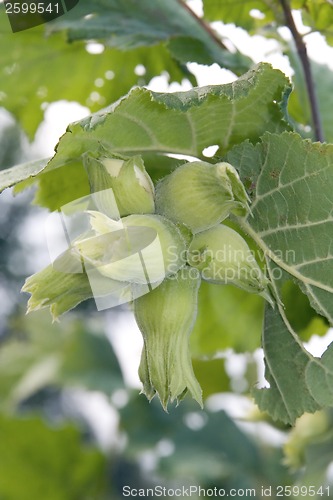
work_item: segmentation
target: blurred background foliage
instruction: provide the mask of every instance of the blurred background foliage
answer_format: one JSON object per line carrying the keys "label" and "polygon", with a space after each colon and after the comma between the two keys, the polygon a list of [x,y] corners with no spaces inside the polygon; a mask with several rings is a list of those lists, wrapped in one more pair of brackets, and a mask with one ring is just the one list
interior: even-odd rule
{"label": "blurred background foliage", "polygon": [[[27,233],[40,215],[40,209],[30,204],[34,194],[32,189],[14,198],[8,190],[0,197],[0,500],[110,500],[123,498],[122,489],[125,485],[138,489],[160,485],[172,488],[193,485],[209,488],[254,488],[261,499],[261,488],[271,486],[283,485],[313,485],[317,488],[333,482],[333,413],[329,410],[301,417],[293,429],[280,426],[258,412],[249,398],[250,389],[259,379],[258,364],[263,303],[259,297],[248,295],[240,290],[206,285],[201,287],[198,321],[191,340],[194,368],[206,399],[205,411],[199,411],[195,403],[188,399],[164,413],[158,401],[149,402],[128,384],[113,348],[112,337],[104,332],[116,330],[119,314],[131,314],[120,308],[99,315],[90,301],[63,317],[60,323],[52,323],[48,312],[37,312],[25,317],[26,297],[19,294],[24,279],[38,268],[39,256]],[[215,62],[239,75],[251,66],[251,60],[211,33],[204,28],[201,21],[176,0],[158,0],[153,8],[151,2],[83,0],[70,14],[48,25],[12,35],[4,11],[0,9],[0,103],[7,111],[1,110],[0,147],[0,169],[39,157],[31,143],[50,103],[65,99],[79,102],[92,112],[118,99],[134,85],[145,85],[163,72],[169,83],[186,79],[194,86],[197,79],[185,63],[192,61],[207,65]],[[281,52],[287,55],[294,70],[295,88],[287,111],[303,136],[312,136],[311,119],[298,57],[293,46],[282,39],[277,29],[284,24],[279,1],[204,0],[204,16],[207,21],[224,21],[279,41]],[[303,340],[327,333],[327,325],[309,306],[306,297],[290,282],[283,291],[288,319]],[[301,10],[304,24],[322,32],[331,45],[333,38],[333,8],[330,1],[294,0],[292,6]],[[326,65],[316,63],[313,67],[326,139],[333,139],[332,88],[332,70]],[[164,159],[166,169],[175,168],[174,160]],[[251,15],[253,9],[259,10],[265,17]]]}

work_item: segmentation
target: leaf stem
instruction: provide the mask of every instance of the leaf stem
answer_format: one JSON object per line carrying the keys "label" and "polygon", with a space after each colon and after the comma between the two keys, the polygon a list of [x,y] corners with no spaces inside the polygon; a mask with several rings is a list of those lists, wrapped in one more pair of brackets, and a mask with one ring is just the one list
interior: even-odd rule
{"label": "leaf stem", "polygon": [[288,0],[280,0],[281,5],[284,12],[286,25],[290,30],[294,40],[296,47],[303,69],[307,91],[311,110],[315,139],[321,142],[324,142],[324,136],[321,122],[317,96],[316,97],[314,82],[310,62],[308,57],[306,45],[301,35],[297,30]]}

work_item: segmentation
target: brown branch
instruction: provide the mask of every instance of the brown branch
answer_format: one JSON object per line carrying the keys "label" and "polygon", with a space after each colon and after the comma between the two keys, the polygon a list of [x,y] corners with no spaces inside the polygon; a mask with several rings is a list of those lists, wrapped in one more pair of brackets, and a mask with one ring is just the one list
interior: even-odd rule
{"label": "brown branch", "polygon": [[218,46],[224,50],[228,50],[226,46],[224,45],[222,41],[208,23],[206,23],[203,19],[196,15],[192,9],[185,3],[185,0],[178,0],[178,1],[181,5],[195,20],[207,33],[211,38]]}
{"label": "brown branch", "polygon": [[297,52],[301,62],[303,69],[305,80],[311,111],[313,127],[316,140],[323,142],[324,140],[324,136],[321,121],[317,97],[315,91],[315,87],[310,63],[307,52],[306,46],[302,37],[296,27],[292,14],[288,0],[279,0],[283,9],[286,23],[286,25],[291,32],[296,46]]}

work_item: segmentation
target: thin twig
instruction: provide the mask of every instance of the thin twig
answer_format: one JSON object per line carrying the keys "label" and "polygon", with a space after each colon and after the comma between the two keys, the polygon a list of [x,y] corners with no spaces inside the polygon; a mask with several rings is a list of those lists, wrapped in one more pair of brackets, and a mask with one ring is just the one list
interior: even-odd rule
{"label": "thin twig", "polygon": [[295,24],[288,0],[279,0],[283,9],[286,23],[286,25],[290,30],[294,39],[296,47],[303,69],[307,91],[309,99],[312,117],[314,132],[316,140],[323,142],[324,140],[324,136],[322,128],[318,103],[317,96],[316,97],[314,82],[312,74],[311,67],[306,48],[303,38],[298,31]]}
{"label": "thin twig", "polygon": [[203,19],[196,15],[194,11],[186,4],[184,0],[178,0],[178,1],[181,5],[196,21],[207,33],[216,44],[221,48],[225,50],[228,50],[226,46],[224,45],[222,41],[210,26],[210,25],[203,20]]}

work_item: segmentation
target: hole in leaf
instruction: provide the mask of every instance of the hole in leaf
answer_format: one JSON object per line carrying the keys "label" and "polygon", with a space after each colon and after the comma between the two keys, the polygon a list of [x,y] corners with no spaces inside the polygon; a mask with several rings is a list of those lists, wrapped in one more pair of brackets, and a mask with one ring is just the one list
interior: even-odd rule
{"label": "hole in leaf", "polygon": [[178,154],[168,153],[166,156],[177,159],[181,160],[185,160],[190,162],[192,161],[196,161],[199,159],[196,157],[188,155]]}
{"label": "hole in leaf", "polygon": [[203,149],[202,153],[205,157],[210,158],[214,156],[219,148],[219,146],[217,145],[214,145],[207,147]]}

